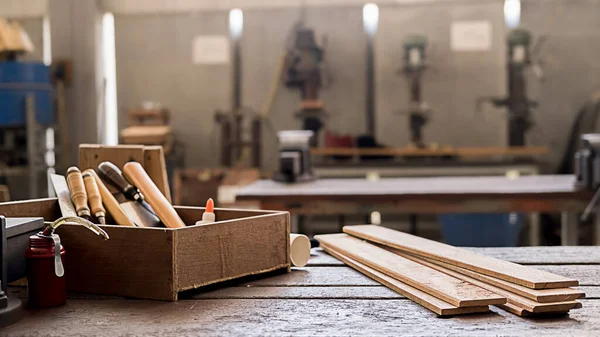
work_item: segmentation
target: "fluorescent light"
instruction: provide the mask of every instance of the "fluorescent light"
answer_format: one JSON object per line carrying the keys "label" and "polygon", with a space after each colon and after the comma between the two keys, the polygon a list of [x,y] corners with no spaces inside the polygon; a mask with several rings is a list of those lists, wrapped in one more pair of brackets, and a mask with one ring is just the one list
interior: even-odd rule
{"label": "fluorescent light", "polygon": [[44,16],[43,21],[43,30],[42,34],[43,38],[42,45],[43,43],[43,62],[46,66],[50,66],[52,62],[51,39],[51,29],[50,20],[49,16]]}
{"label": "fluorescent light", "polygon": [[243,10],[237,8],[235,9],[230,10],[229,15],[229,26],[231,37],[234,39],[238,39],[241,37],[243,30]]}
{"label": "fluorescent light", "polygon": [[366,32],[371,35],[373,35],[377,32],[379,17],[379,10],[377,5],[373,3],[368,3],[363,6],[363,23],[365,31]]}
{"label": "fluorescent light", "polygon": [[105,13],[103,16],[102,27],[103,39],[102,43],[104,80],[104,117],[103,126],[102,143],[106,145],[118,145],[118,112],[117,107],[116,72],[115,39],[115,32],[114,17],[112,13]]}
{"label": "fluorescent light", "polygon": [[521,10],[521,4],[520,0],[505,0],[504,5],[504,13],[505,23],[508,28],[513,29],[519,26],[520,22]]}

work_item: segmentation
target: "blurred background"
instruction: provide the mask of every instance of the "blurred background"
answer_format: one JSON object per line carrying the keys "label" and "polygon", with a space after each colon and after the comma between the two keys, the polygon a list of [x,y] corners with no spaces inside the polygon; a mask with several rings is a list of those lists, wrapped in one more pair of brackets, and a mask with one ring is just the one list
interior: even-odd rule
{"label": "blurred background", "polygon": [[[235,205],[235,190],[262,177],[269,177],[278,167],[278,130],[312,130],[313,165],[318,176],[338,178],[470,175],[520,175],[571,173],[573,152],[577,149],[579,134],[596,131],[600,78],[600,1],[591,0],[384,0],[371,3],[353,0],[0,0],[0,192],[6,201],[48,196],[47,172],[63,172],[76,162],[79,143],[162,145],[165,149],[175,203],[202,206],[208,196],[217,196],[219,205]],[[337,218],[314,217],[309,230],[315,233],[337,228]],[[419,233],[433,238],[441,235],[437,218],[422,218]],[[378,215],[387,224],[403,229],[409,226],[408,217]],[[362,222],[363,217],[348,218],[346,223]]]}

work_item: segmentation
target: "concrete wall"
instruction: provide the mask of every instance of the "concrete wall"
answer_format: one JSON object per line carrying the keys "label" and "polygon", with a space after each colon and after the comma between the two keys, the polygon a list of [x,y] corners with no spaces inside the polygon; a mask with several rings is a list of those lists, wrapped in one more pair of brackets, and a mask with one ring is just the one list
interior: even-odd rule
{"label": "concrete wall", "polygon": [[172,113],[172,125],[178,139],[186,145],[186,164],[192,167],[215,166],[218,162],[219,145],[213,118],[216,109],[229,109],[231,93],[231,72],[230,65],[194,65],[192,61],[192,40],[198,35],[228,35],[228,12],[203,12],[204,13],[156,15],[115,15],[116,42],[117,92],[121,128],[126,126],[126,113],[129,108],[134,108],[144,101],[157,101],[169,108]]}

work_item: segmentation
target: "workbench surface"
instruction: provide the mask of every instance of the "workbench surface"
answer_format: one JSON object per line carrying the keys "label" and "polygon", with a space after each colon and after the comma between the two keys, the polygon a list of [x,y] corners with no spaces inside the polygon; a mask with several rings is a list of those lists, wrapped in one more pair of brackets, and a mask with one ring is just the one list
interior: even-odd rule
{"label": "workbench surface", "polygon": [[575,179],[574,175],[541,175],[537,176],[524,176],[513,179],[509,179],[503,176],[438,177],[412,178],[388,178],[372,181],[364,179],[320,179],[315,181],[291,184],[287,184],[268,180],[260,180],[240,190],[237,194],[237,198],[241,200],[280,201],[296,201],[320,199],[345,200],[364,200],[392,198],[396,200],[403,199],[446,197],[462,197],[529,196],[541,197],[548,196],[556,197],[561,196],[576,197],[581,193],[574,187]]}
{"label": "workbench surface", "polygon": [[[359,335],[421,335],[425,336],[440,335],[474,336],[503,335],[562,336],[600,336],[600,247],[524,247],[520,248],[495,248],[473,249],[482,253],[539,268],[579,280],[587,298],[582,300],[583,308],[571,311],[571,315],[551,318],[521,318],[494,307],[491,313],[442,318],[348,267],[319,249],[314,249],[308,267],[294,268],[291,273],[260,278],[237,283],[222,288],[185,293],[184,299],[177,302],[164,302],[78,294],[71,294],[67,304],[57,308],[28,312],[24,319],[0,332],[0,336],[66,336],[70,335],[93,336],[174,336],[223,335],[232,336],[299,335],[322,336]],[[26,289],[12,286],[10,291],[20,297],[25,297]]]}

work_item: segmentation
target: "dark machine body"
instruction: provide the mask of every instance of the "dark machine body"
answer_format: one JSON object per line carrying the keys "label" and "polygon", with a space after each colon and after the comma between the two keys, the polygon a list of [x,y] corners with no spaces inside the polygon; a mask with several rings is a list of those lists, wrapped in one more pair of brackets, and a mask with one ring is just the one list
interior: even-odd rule
{"label": "dark machine body", "polygon": [[404,42],[404,66],[399,72],[408,79],[410,94],[410,102],[408,114],[409,116],[409,122],[410,138],[413,145],[420,148],[425,147],[422,131],[428,120],[427,112],[429,112],[427,106],[422,100],[422,77],[426,69],[425,58],[425,51],[427,43],[427,37],[420,35],[410,35]]}
{"label": "dark machine body", "polygon": [[541,69],[538,64],[533,64],[531,60],[532,51],[530,50],[531,40],[531,34],[527,30],[521,29],[514,29],[509,34],[507,39],[508,51],[507,74],[508,75],[507,88],[508,96],[503,98],[493,98],[483,99],[490,101],[495,107],[507,107],[509,116],[508,123],[508,146],[525,146],[526,140],[526,133],[533,125],[531,114],[531,110],[537,106],[538,102],[528,99],[527,94],[526,69],[533,65],[535,74],[541,78]]}
{"label": "dark machine body", "polygon": [[324,106],[319,97],[319,92],[323,85],[324,69],[323,71],[324,49],[316,44],[315,35],[314,30],[299,25],[295,32],[295,41],[293,48],[289,49],[286,56],[284,74],[284,83],[289,88],[295,88],[299,89],[302,101],[301,109],[296,113],[296,117],[302,120],[302,129],[311,131],[315,134],[311,140],[311,146],[317,146],[320,131],[324,124],[324,119],[327,115]]}

